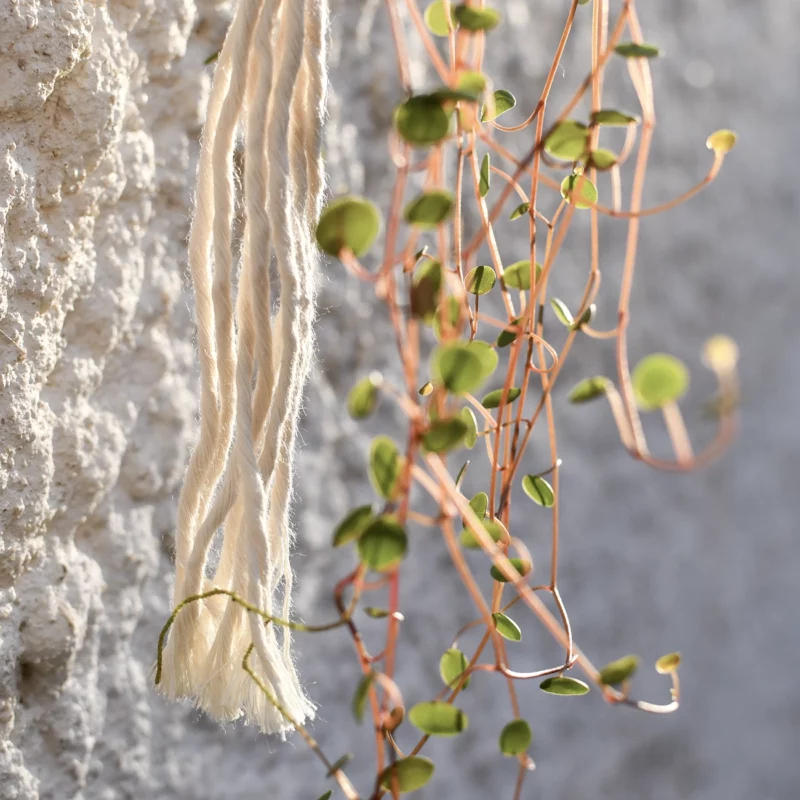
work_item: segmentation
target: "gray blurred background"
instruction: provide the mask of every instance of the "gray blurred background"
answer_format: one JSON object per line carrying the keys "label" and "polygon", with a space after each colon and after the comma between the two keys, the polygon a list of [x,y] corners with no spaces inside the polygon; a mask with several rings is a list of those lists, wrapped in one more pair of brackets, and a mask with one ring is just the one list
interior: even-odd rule
{"label": "gray blurred background", "polygon": [[[653,64],[658,122],[644,205],[665,201],[700,180],[711,161],[704,139],[717,128],[733,127],[741,137],[715,185],[669,214],[645,222],[634,294],[630,345],[632,361],[662,349],[686,359],[695,381],[685,406],[695,442],[709,441],[713,428],[698,411],[713,387],[697,356],[706,338],[720,331],[735,337],[742,351],[743,427],[734,447],[719,463],[689,476],[661,474],[635,463],[624,453],[604,403],[574,408],[563,401],[569,387],[585,374],[613,374],[612,346],[581,340],[558,383],[557,421],[562,458],[563,533],[561,584],[580,646],[599,664],[630,651],[645,659],[637,694],[664,701],[668,686],[648,666],[665,651],[682,651],[683,706],[678,713],[664,718],[606,706],[596,692],[574,701],[544,696],[533,683],[519,685],[521,704],[533,728],[536,768],[523,796],[553,800],[789,800],[800,795],[800,691],[794,665],[800,656],[798,515],[800,358],[797,337],[799,214],[795,131],[799,128],[800,59],[796,45],[800,13],[794,1],[638,3],[646,38],[662,46],[666,56]],[[348,566],[350,555],[332,555],[328,545],[333,525],[350,507],[373,498],[363,469],[369,437],[379,429],[400,434],[399,420],[384,405],[376,424],[355,426],[342,411],[345,395],[355,378],[374,368],[397,374],[395,352],[380,304],[336,263],[329,263],[322,298],[318,376],[309,394],[299,475],[298,612],[310,620],[332,615],[328,588]],[[338,2],[334,18],[335,92],[328,142],[332,190],[361,192],[385,206],[391,177],[385,162],[385,139],[391,108],[400,99],[384,5],[377,2]],[[314,798],[327,787],[324,777],[302,745],[273,744],[247,732],[226,734],[200,719],[182,734],[187,798]],[[473,615],[439,539],[417,529],[402,580],[403,623],[398,678],[408,703],[430,698],[440,689],[436,663],[452,634]],[[511,714],[502,681],[484,676],[462,696],[472,728],[456,740],[431,743],[437,774],[419,798],[511,797],[515,769],[496,752],[496,736]],[[348,703],[357,680],[351,644],[343,633],[298,639],[301,668],[321,709],[313,732],[330,755],[357,753],[348,772],[365,791],[373,770],[370,726],[354,727]],[[520,105],[505,119],[517,122],[535,105],[567,7],[563,0],[510,1],[502,5],[507,23],[489,39],[488,69],[499,86],[513,90]],[[598,328],[613,325],[625,227],[603,227],[604,288],[600,295]],[[582,9],[554,89],[554,110],[586,73],[586,40],[592,9]],[[574,304],[582,288],[587,248],[586,228],[578,223],[555,280],[556,293]],[[512,665],[527,670],[559,658],[547,635],[531,621],[513,652]],[[506,261],[524,257],[526,230],[511,227],[501,241]],[[626,76],[612,72],[606,98],[632,108],[630,93],[614,93]],[[549,538],[545,519],[530,548],[544,556]],[[535,441],[528,465],[541,469],[547,452]],[[419,89],[435,85],[435,78],[420,67],[414,75]]]}

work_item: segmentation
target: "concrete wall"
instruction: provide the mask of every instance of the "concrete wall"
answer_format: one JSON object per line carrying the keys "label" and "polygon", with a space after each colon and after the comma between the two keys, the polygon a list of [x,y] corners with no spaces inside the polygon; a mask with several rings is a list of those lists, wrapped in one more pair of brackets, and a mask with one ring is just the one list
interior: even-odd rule
{"label": "concrete wall", "polygon": [[[139,798],[312,800],[329,787],[302,743],[281,744],[235,728],[225,732],[197,714],[154,697],[148,678],[157,634],[166,614],[174,510],[195,412],[191,301],[184,275],[190,186],[209,70],[201,62],[219,47],[231,10],[215,0],[6,0],[0,11],[0,798]],[[687,359],[698,377],[687,407],[697,409],[708,389],[696,353],[707,335],[723,330],[738,339],[743,350],[744,430],[726,460],[695,476],[654,474],[624,456],[604,407],[558,408],[565,505],[562,586],[580,644],[599,663],[631,650],[651,661],[672,648],[684,652],[684,706],[674,717],[658,718],[606,707],[597,697],[559,702],[524,684],[520,698],[533,727],[537,767],[524,796],[563,800],[717,800],[755,796],[783,800],[799,794],[800,691],[792,668],[800,652],[796,620],[800,558],[796,544],[800,431],[795,412],[800,385],[796,342],[798,198],[795,146],[800,65],[795,42],[800,12],[791,0],[682,2],[640,5],[647,35],[668,53],[655,67],[659,123],[646,202],[659,202],[691,185],[708,167],[705,136],[718,127],[734,127],[743,137],[714,188],[688,205],[646,225],[634,301],[633,358],[664,348]],[[332,526],[348,508],[373,496],[364,475],[364,455],[371,433],[400,423],[385,404],[375,425],[357,427],[342,414],[342,399],[356,376],[369,369],[396,370],[390,337],[375,300],[332,262],[326,269],[317,377],[309,393],[299,480],[298,613],[314,621],[332,615],[329,587],[349,561],[327,548]],[[332,186],[386,200],[385,133],[398,92],[383,3],[337,0],[334,32],[335,90],[327,143]],[[403,583],[404,624],[399,677],[409,703],[439,691],[436,663],[450,636],[471,614],[439,541],[416,530]],[[434,744],[438,778],[421,798],[511,796],[509,766],[495,752],[495,736],[511,713],[498,682],[484,677],[464,697],[473,728],[458,740]],[[321,709],[314,733],[332,756],[356,752],[351,774],[364,792],[372,770],[370,732],[350,720],[349,698],[356,682],[350,643],[344,633],[298,639],[302,671]],[[565,13],[563,0],[507,1],[505,39],[488,60],[500,84],[514,91],[523,109],[532,108]],[[610,348],[585,344],[572,356],[561,393],[578,377],[612,369]],[[584,74],[588,8],[554,89],[562,98]],[[609,227],[600,320],[610,323],[622,234]],[[528,623],[514,663],[522,668],[558,657],[547,637]],[[579,236],[564,258],[558,293],[573,296],[586,249]],[[658,696],[664,681],[646,671],[641,689]],[[700,440],[711,433],[697,412],[689,419]],[[417,85],[433,85],[415,51]],[[531,547],[546,547],[546,533],[533,528]],[[506,259],[525,242],[508,237]]]}

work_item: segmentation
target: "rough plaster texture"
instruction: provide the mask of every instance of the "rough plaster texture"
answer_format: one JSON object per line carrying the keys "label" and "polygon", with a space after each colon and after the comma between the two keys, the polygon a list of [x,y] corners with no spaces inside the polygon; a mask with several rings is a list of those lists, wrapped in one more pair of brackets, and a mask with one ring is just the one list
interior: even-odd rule
{"label": "rough plaster texture", "polygon": [[[301,743],[281,745],[235,727],[227,731],[154,695],[147,681],[157,633],[166,613],[176,493],[189,446],[195,402],[190,296],[183,282],[190,185],[209,72],[201,62],[219,46],[230,13],[226,3],[207,0],[5,0],[0,10],[0,799],[139,798],[313,800],[327,781]],[[563,703],[523,686],[520,697],[535,731],[536,771],[524,795],[559,800],[725,800],[749,797],[788,800],[799,795],[800,694],[792,668],[800,652],[796,621],[798,558],[796,543],[800,430],[793,412],[800,387],[794,320],[800,293],[794,270],[798,242],[795,137],[800,65],[794,40],[800,17],[794,1],[641,4],[646,30],[672,56],[656,67],[659,121],[647,201],[656,203],[691,184],[709,163],[702,142],[715,127],[734,126],[743,136],[718,185],[691,205],[647,225],[634,304],[633,357],[664,348],[686,357],[701,375],[696,353],[705,336],[722,329],[740,340],[744,361],[745,426],[726,461],[690,478],[649,473],[623,455],[603,407],[559,410],[566,529],[562,585],[581,645],[600,663],[630,649],[651,660],[669,648],[684,651],[685,708],[664,720],[606,708],[598,699]],[[329,586],[349,561],[327,548],[332,525],[351,505],[371,499],[363,456],[371,433],[400,423],[386,406],[375,425],[358,428],[344,417],[341,402],[354,377],[369,369],[396,370],[388,330],[374,298],[332,263],[324,290],[317,378],[309,394],[300,477],[298,609],[309,620],[331,616]],[[334,27],[335,90],[327,147],[332,185],[384,199],[389,188],[383,140],[398,93],[383,3],[338,0]],[[401,683],[411,703],[438,691],[437,659],[448,638],[471,615],[439,542],[414,532],[413,568],[405,572]],[[298,640],[302,670],[321,709],[314,733],[333,756],[356,751],[351,776],[366,790],[371,767],[370,733],[351,724],[347,701],[356,681],[349,640],[337,633]],[[488,678],[475,683],[464,703],[474,725],[458,742],[436,743],[437,781],[419,797],[495,797],[509,770],[494,751],[494,737],[510,713]],[[532,107],[567,4],[561,0],[507,1],[508,37],[489,63],[525,108]],[[612,368],[607,347],[579,347],[563,382]],[[524,667],[558,657],[545,636],[528,624],[514,663]],[[558,292],[568,299],[576,290],[569,264],[584,261],[585,241],[566,251]],[[555,91],[573,88],[586,66],[569,51]],[[605,273],[611,298],[621,236],[610,229]],[[524,243],[510,235],[503,240],[507,259]],[[657,694],[664,683],[647,674],[641,688]],[[530,535],[534,550],[546,540],[535,524]],[[696,414],[691,424],[701,437],[709,432]],[[698,378],[695,408],[708,387]],[[613,318],[601,301],[601,322]]]}

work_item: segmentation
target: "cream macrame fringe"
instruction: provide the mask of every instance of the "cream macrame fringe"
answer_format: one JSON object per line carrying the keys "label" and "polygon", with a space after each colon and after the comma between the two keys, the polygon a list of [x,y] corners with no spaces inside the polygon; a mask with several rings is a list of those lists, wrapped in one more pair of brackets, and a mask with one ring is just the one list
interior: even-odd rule
{"label": "cream macrame fringe", "polygon": [[[190,459],[178,508],[174,604],[215,587],[229,590],[273,617],[290,618],[293,577],[289,559],[292,537],[289,510],[292,496],[295,437],[302,396],[313,358],[313,330],[318,263],[313,230],[322,206],[324,187],[321,145],[327,88],[328,0],[240,0],[218,60],[209,101],[198,170],[195,212],[189,240],[189,260],[195,295],[201,374],[201,427],[198,441]],[[315,708],[302,689],[292,657],[290,631],[250,614],[224,594],[186,605],[177,616],[163,654],[162,693],[173,699],[188,698],[221,722],[243,717],[268,733],[287,731],[291,726],[241,666],[250,644],[255,648],[249,665],[295,723],[311,719]],[[233,298],[234,144],[240,123],[244,134],[244,241],[235,307]],[[213,578],[207,576],[210,547],[220,526],[224,529],[221,553]],[[273,322],[270,265],[273,254],[280,283],[280,303]]]}

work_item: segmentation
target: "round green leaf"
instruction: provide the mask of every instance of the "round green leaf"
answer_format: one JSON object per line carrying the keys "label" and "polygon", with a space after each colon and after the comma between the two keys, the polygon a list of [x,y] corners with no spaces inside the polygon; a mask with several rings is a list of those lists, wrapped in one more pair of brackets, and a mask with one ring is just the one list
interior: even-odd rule
{"label": "round green leaf", "polygon": [[432,324],[434,333],[437,339],[441,341],[443,337],[444,327],[442,317],[443,310],[448,324],[448,331],[452,331],[466,315],[466,311],[464,307],[455,296],[449,294],[437,308],[435,313],[432,317]]}
{"label": "round green leaf", "polygon": [[435,701],[416,704],[409,710],[409,719],[411,723],[428,735],[448,737],[457,735],[468,728],[468,717],[463,711],[445,702]]}
{"label": "round green leaf", "polygon": [[364,531],[358,541],[358,552],[360,560],[369,568],[380,572],[387,571],[397,566],[406,554],[407,546],[407,537],[404,529],[394,518],[387,516],[376,518]]}
{"label": "round green leaf", "polygon": [[585,683],[579,680],[572,678],[563,676],[549,677],[541,683],[539,688],[545,692],[556,695],[569,696],[577,696],[589,693],[589,686]]}
{"label": "round green leaf", "polygon": [[516,100],[513,94],[505,90],[496,90],[493,94],[493,109],[491,103],[486,103],[483,107],[481,113],[481,121],[490,121],[495,119],[509,110],[514,108],[516,104]]}
{"label": "round green leaf", "polygon": [[359,725],[363,720],[364,714],[370,686],[371,686],[376,675],[371,671],[361,677],[357,687],[351,704],[353,715]]}
{"label": "round green leaf", "polygon": [[434,228],[443,222],[451,215],[455,202],[452,194],[444,190],[432,190],[421,194],[407,205],[404,210],[404,219],[409,223],[422,228]]}
{"label": "round green leaf", "polygon": [[575,173],[564,178],[561,185],[561,191],[562,197],[579,209],[586,209],[590,208],[596,204],[598,199],[598,195],[596,187],[586,176]]}
{"label": "round green leaf", "polygon": [[[490,409],[498,408],[503,400],[504,392],[502,388],[491,392],[483,397],[482,404],[485,408]],[[505,404],[511,404],[521,395],[521,389],[517,387],[510,387],[505,394]]]}
{"label": "round green leaf", "polygon": [[316,232],[316,239],[321,250],[329,255],[336,256],[345,248],[350,249],[357,257],[363,256],[371,247],[380,230],[380,216],[376,207],[369,201],[363,198],[354,196],[344,196],[334,200],[322,211]]}
{"label": "round green leaf", "polygon": [[451,393],[462,394],[472,391],[484,382],[482,354],[468,343],[460,342],[455,342],[437,348],[434,352],[432,362],[432,369],[434,374]]}
{"label": "round green leaf", "polygon": [[584,403],[605,395],[610,382],[607,378],[600,376],[585,379],[577,384],[572,390],[568,396],[569,403]]}
{"label": "round green leaf", "polygon": [[[503,348],[510,345],[520,334],[521,330],[504,330],[497,336],[496,344],[498,348]],[[518,327],[522,321],[522,318],[518,318],[509,323]]]}
{"label": "round green leaf", "polygon": [[526,475],[522,481],[522,488],[526,495],[538,505],[549,508],[554,506],[555,499],[552,487],[545,479],[537,475]]}
{"label": "round green leaf", "polygon": [[679,359],[667,354],[652,354],[638,363],[632,374],[632,382],[637,401],[642,410],[655,410],[678,400],[686,393],[689,383],[689,373],[686,367]]}
{"label": "round green leaf", "polygon": [[428,431],[423,437],[423,445],[428,451],[437,453],[446,452],[459,446],[467,433],[467,425],[460,417],[446,420],[441,420],[433,423]]}
{"label": "round green leaf", "polygon": [[630,124],[638,124],[641,119],[637,116],[633,115],[613,109],[602,109],[593,113],[591,119],[592,123],[596,125],[626,127]]}
{"label": "round green leaf", "polygon": [[482,160],[479,178],[479,192],[481,197],[485,197],[489,192],[491,181],[490,154],[486,153]]}
{"label": "round green leaf", "polygon": [[478,8],[473,6],[459,5],[453,9],[454,16],[462,28],[473,32],[482,31],[489,31],[496,27],[501,21],[501,16],[500,12],[492,8]]}
{"label": "round green leaf", "polygon": [[374,410],[377,404],[378,398],[378,389],[382,382],[382,376],[378,373],[375,373],[363,379],[356,384],[349,393],[347,402],[349,414],[355,419],[363,419],[368,417]]}
{"label": "round green leaf", "polygon": [[451,27],[455,28],[455,21],[451,5],[451,19],[449,22],[445,9],[443,0],[433,0],[427,7],[424,13],[424,20],[429,30],[435,35],[441,37],[448,37]]}
{"label": "round green leaf", "polygon": [[496,282],[496,273],[490,266],[483,265],[472,268],[465,278],[465,287],[467,291],[476,295],[482,295],[488,293],[494,286]]}
{"label": "round green leaf", "polygon": [[[531,288],[530,264],[530,260],[524,260],[513,263],[505,268],[503,278],[507,287],[526,291]],[[542,269],[540,264],[535,264],[535,277],[538,284],[540,278]]]}
{"label": "round green leaf", "polygon": [[[452,689],[457,685],[462,674],[469,667],[469,661],[464,653],[454,647],[446,651],[442,656],[440,660],[440,675],[444,684],[448,687]],[[466,689],[472,678],[467,676],[461,688]]]}
{"label": "round green leaf", "polygon": [[395,785],[400,793],[412,792],[423,787],[431,778],[435,769],[434,764],[430,759],[419,756],[410,756],[399,760],[385,769],[381,774],[379,783],[382,787],[391,791]]}
{"label": "round green leaf", "polygon": [[396,129],[402,138],[414,146],[424,147],[436,144],[447,137],[450,127],[450,113],[444,109],[441,99],[428,95],[421,95],[410,98],[396,109],[394,121]]}
{"label": "round green leaf", "polygon": [[[509,561],[523,577],[529,573],[532,567],[532,564],[526,560],[518,558],[511,558]],[[508,580],[498,568],[492,564],[490,572],[495,581],[503,583],[508,582]]]}
{"label": "round green leaf", "polygon": [[706,144],[708,148],[714,151],[717,155],[726,154],[735,146],[738,136],[734,131],[722,129],[717,131],[708,137]]}
{"label": "round green leaf", "polygon": [[581,316],[573,322],[570,328],[573,330],[579,330],[584,326],[590,324],[594,318],[596,311],[596,304],[592,303],[586,308]]}
{"label": "round green leaf", "polygon": [[547,153],[555,158],[567,161],[577,161],[583,156],[587,149],[590,131],[584,124],[569,119],[558,123],[544,141],[544,148]]}
{"label": "round green leaf", "polygon": [[618,162],[618,156],[613,151],[602,148],[597,148],[590,153],[590,165],[601,171],[610,169]]}
{"label": "round green leaf", "polygon": [[573,324],[574,318],[566,305],[559,298],[551,298],[551,305],[558,319],[564,326],[569,327]]}
{"label": "round green leaf", "polygon": [[628,655],[623,657],[608,664],[600,671],[599,679],[601,684],[608,685],[618,685],[629,679],[636,672],[640,660],[638,656],[632,655]]}
{"label": "round green leaf", "polygon": [[512,221],[529,214],[531,204],[528,202],[524,202],[515,208],[511,214],[509,218]]}
{"label": "round green leaf", "polygon": [[480,340],[474,340],[468,344],[478,356],[481,362],[482,374],[487,378],[493,373],[497,366],[499,359],[495,350],[487,343]]}
{"label": "round green leaf", "polygon": [[486,515],[488,507],[488,495],[484,492],[477,492],[469,502],[470,506],[479,519],[483,519]]}
{"label": "round green leaf", "polygon": [[615,48],[616,53],[626,58],[640,57],[649,59],[657,57],[661,54],[659,48],[653,44],[645,43],[626,42],[618,44]]}
{"label": "round green leaf", "polygon": [[508,640],[517,642],[521,641],[522,635],[521,630],[515,621],[503,613],[498,612],[491,615],[495,627],[502,637]]}
{"label": "round green leaf", "polygon": [[660,674],[671,674],[677,670],[681,662],[681,657],[679,653],[675,652],[661,657],[657,661],[655,667]]}
{"label": "round green leaf", "polygon": [[[498,520],[484,519],[482,521],[487,533],[495,543],[508,540],[508,532],[504,525]],[[473,530],[469,528],[464,528],[461,533],[459,539],[463,547],[470,549],[480,549],[481,546]]]}
{"label": "round green leaf", "polygon": [[465,440],[464,442],[467,448],[471,449],[476,445],[478,431],[477,426],[477,421],[474,413],[471,408],[465,407],[460,411],[460,416],[466,427]]}
{"label": "round green leaf", "polygon": [[334,532],[333,541],[333,547],[340,547],[359,538],[363,531],[374,518],[371,505],[365,505],[356,508],[347,514],[345,518],[341,521]]}
{"label": "round green leaf", "polygon": [[462,91],[468,92],[477,97],[486,89],[486,77],[481,73],[476,71],[466,70],[460,73],[457,83],[457,88]]}
{"label": "round green leaf", "polygon": [[387,499],[392,499],[396,490],[396,486],[401,470],[401,456],[395,443],[391,438],[382,435],[375,438],[372,443],[370,453],[370,477],[375,488],[380,495]]}
{"label": "round green leaf", "polygon": [[516,719],[506,725],[501,732],[499,740],[499,747],[501,752],[507,756],[518,756],[526,752],[530,745],[532,740],[532,733],[529,725],[524,719]]}
{"label": "round green leaf", "polygon": [[424,322],[429,323],[434,319],[440,301],[443,278],[441,266],[438,261],[427,260],[415,271],[410,293],[410,303],[412,315],[423,320]]}

